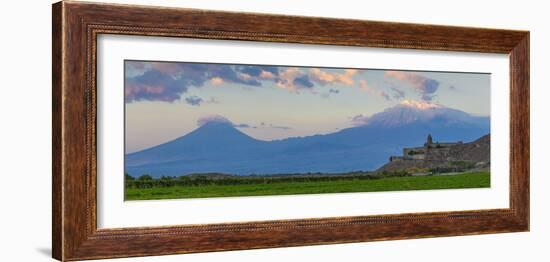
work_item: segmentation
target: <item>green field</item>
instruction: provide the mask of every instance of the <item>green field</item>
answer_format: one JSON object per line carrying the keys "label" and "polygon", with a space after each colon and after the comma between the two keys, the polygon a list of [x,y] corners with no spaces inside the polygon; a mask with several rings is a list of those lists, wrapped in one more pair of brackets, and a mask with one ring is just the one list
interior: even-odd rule
{"label": "green field", "polygon": [[234,197],[241,196],[291,195],[298,194],[311,194],[357,192],[399,191],[408,190],[449,189],[468,188],[479,188],[490,187],[490,172],[471,172],[462,174],[450,175],[411,176],[399,177],[391,177],[376,179],[360,179],[333,181],[286,182],[266,184],[213,185],[185,186],[156,187],[148,188],[125,188],[125,200],[181,199],[186,198]]}

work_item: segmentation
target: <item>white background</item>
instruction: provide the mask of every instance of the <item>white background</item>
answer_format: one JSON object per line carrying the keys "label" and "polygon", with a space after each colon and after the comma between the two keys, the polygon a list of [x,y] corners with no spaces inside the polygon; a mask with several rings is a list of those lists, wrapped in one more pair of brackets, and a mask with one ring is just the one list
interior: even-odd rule
{"label": "white background", "polygon": [[[501,108],[509,108],[509,60],[506,55],[457,52],[428,51],[290,44],[261,43],[246,41],[234,41],[178,39],[173,38],[102,35],[98,40],[98,143],[98,228],[157,226],[180,224],[214,223],[345,216],[464,210],[473,210],[509,207],[509,112]],[[124,120],[123,63],[124,59],[142,60],[212,62],[255,64],[314,66],[329,66],[347,68],[365,68],[430,70],[491,73],[491,137],[492,145],[491,164],[491,188],[471,189],[326,194],[283,196],[233,197],[221,198],[123,202],[124,188],[123,174],[124,136]]]}
{"label": "white background", "polygon": [[[545,249],[550,241],[550,214],[549,210],[550,192],[547,188],[550,182],[546,161],[550,130],[547,113],[550,109],[547,101],[550,96],[545,72],[549,67],[550,29],[544,25],[548,22],[544,1],[499,2],[466,0],[453,2],[435,1],[350,1],[289,0],[249,1],[242,0],[220,1],[209,0],[197,1],[135,1],[118,2],[143,3],[213,9],[380,20],[519,29],[531,30],[531,199],[531,233],[522,233],[393,241],[292,248],[285,248],[127,259],[122,261],[279,261],[283,260],[324,261],[344,260],[349,261],[400,261],[548,261],[550,256]],[[0,13],[2,38],[0,56],[2,92],[0,96],[0,151],[3,183],[0,183],[0,242],[1,246],[0,261],[49,261],[51,240],[51,82],[51,18],[50,1],[12,1],[4,4]]]}

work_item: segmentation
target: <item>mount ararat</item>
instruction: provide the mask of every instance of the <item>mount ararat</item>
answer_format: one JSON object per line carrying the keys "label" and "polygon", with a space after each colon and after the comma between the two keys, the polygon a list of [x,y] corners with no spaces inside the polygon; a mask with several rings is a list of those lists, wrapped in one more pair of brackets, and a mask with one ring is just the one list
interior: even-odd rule
{"label": "mount ararat", "polygon": [[472,141],[490,132],[490,118],[474,116],[465,112],[440,105],[426,102],[405,101],[369,117],[358,116],[353,119],[355,126],[329,134],[287,138],[282,140],[264,141],[255,139],[241,132],[230,121],[213,121],[205,123],[194,131],[168,142],[137,152],[125,155],[125,173],[136,177],[146,173],[154,177],[167,176],[177,176],[198,173],[223,173],[235,175],[313,173],[332,173],[375,170],[388,161],[389,156],[399,154],[403,147],[409,147],[423,144],[429,133],[438,141]]}

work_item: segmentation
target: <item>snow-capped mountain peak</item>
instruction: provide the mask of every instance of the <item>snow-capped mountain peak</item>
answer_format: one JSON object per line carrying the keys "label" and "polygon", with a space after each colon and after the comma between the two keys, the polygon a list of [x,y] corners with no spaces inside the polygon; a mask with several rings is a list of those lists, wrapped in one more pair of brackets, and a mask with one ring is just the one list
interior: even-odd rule
{"label": "snow-capped mountain peak", "polygon": [[432,109],[441,108],[445,106],[425,101],[405,100],[404,100],[398,105],[415,108],[421,110]]}
{"label": "snow-capped mountain peak", "polygon": [[354,119],[357,126],[358,125],[367,125],[390,126],[397,126],[409,124],[417,122],[429,122],[437,119],[439,124],[445,123],[472,122],[478,122],[481,118],[469,114],[463,111],[447,107],[442,105],[423,101],[405,100],[400,103],[381,112],[371,115],[373,116]]}

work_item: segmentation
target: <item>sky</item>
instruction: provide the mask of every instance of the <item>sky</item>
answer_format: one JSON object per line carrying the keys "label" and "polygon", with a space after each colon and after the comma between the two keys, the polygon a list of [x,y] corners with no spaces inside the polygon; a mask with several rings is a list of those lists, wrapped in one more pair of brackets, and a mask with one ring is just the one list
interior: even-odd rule
{"label": "sky", "polygon": [[124,62],[125,72],[125,128],[126,152],[131,153],[172,140],[188,133],[210,121],[228,121],[241,131],[257,139],[269,141],[291,137],[330,133],[356,125],[352,120],[358,116],[367,117],[398,104],[411,101],[428,104],[437,104],[464,111],[477,116],[490,116],[490,74],[449,72],[398,71],[392,70],[302,67],[292,66],[225,64],[143,61],[128,60]]}

